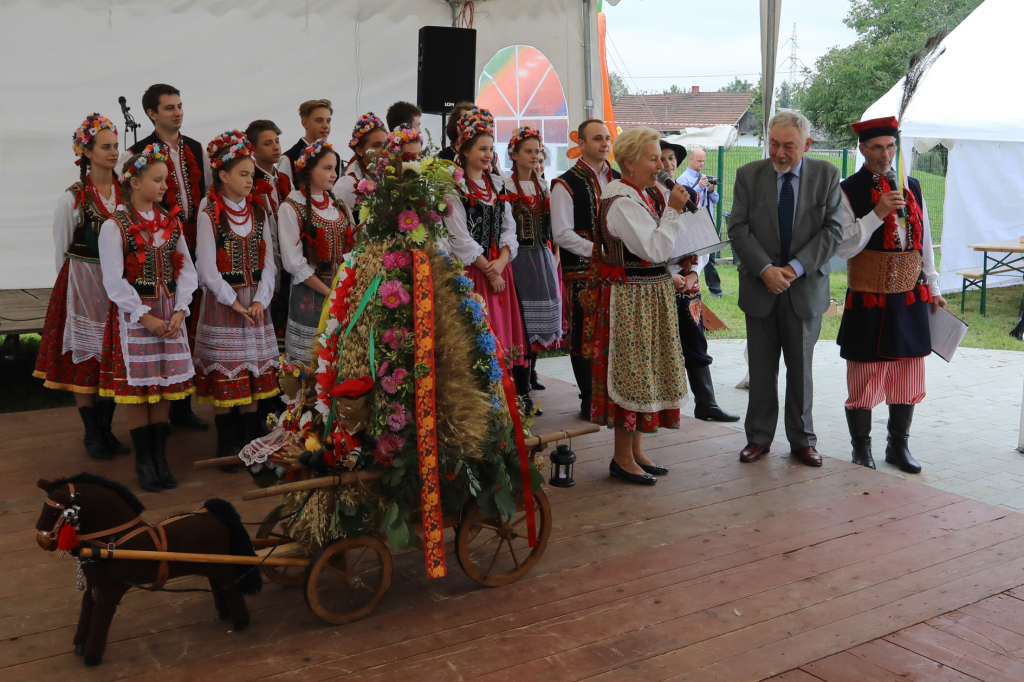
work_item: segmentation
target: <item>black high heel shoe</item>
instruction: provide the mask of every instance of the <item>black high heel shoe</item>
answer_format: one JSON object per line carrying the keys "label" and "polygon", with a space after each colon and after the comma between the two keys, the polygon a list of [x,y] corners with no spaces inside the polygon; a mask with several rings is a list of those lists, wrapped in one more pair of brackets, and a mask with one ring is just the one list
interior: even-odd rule
{"label": "black high heel shoe", "polygon": [[661,476],[669,474],[669,469],[664,466],[656,464],[646,465],[637,463],[646,472],[654,476]]}
{"label": "black high heel shoe", "polygon": [[634,474],[626,471],[613,459],[609,466],[610,477],[617,477],[634,484],[651,486],[656,484],[657,478],[648,473],[641,474]]}

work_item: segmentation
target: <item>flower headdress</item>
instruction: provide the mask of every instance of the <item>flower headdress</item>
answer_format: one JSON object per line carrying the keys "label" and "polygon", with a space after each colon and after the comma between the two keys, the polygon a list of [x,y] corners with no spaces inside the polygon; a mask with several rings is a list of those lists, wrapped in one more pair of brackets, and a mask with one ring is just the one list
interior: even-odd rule
{"label": "flower headdress", "polygon": [[244,133],[236,129],[226,131],[218,136],[207,145],[207,152],[209,157],[211,170],[215,172],[225,164],[237,158],[253,156],[254,151],[252,145]]}
{"label": "flower headdress", "polygon": [[117,136],[118,130],[110,120],[98,113],[94,113],[89,115],[73,134],[73,150],[76,156],[80,158],[83,156],[85,150],[94,137],[104,128],[111,130]]}
{"label": "flower headdress", "polygon": [[363,137],[378,128],[387,131],[386,125],[373,112],[368,112],[360,117],[353,128],[352,135],[349,143],[349,147],[354,150]]}
{"label": "flower headdress", "polygon": [[511,138],[508,144],[507,151],[510,157],[513,152],[516,145],[525,140],[531,138],[537,139],[543,150],[543,141],[540,132],[531,126],[523,126],[514,130]]}
{"label": "flower headdress", "polygon": [[478,135],[485,134],[489,135],[493,137],[494,131],[494,119],[490,111],[486,109],[475,108],[466,112],[458,121],[457,128],[459,133],[455,148],[460,149],[464,143]]}
{"label": "flower headdress", "polygon": [[403,145],[410,142],[423,140],[422,136],[416,128],[409,124],[403,123],[398,126],[391,134],[391,138],[390,147],[393,152],[400,152]]}
{"label": "flower headdress", "polygon": [[334,151],[332,145],[323,139],[318,139],[304,149],[297,160],[293,163],[296,170],[300,170],[304,169],[310,159],[320,154],[323,149]]}
{"label": "flower headdress", "polygon": [[139,174],[146,167],[154,163],[167,163],[169,160],[169,149],[167,145],[161,142],[156,142],[147,146],[132,165],[124,167],[119,177],[119,182],[123,184]]}

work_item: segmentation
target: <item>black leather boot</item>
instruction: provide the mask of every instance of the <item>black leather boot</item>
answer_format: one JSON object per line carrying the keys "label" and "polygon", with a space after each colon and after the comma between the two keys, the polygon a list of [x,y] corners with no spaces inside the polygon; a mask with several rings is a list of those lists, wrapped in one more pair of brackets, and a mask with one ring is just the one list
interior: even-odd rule
{"label": "black leather boot", "polygon": [[241,412],[239,416],[240,418],[240,441],[243,448],[254,440],[265,435],[262,426],[263,422],[261,418],[258,410],[253,412]]}
{"label": "black leather boot", "polygon": [[102,438],[101,431],[101,427],[99,423],[97,411],[96,407],[84,406],[79,408],[79,412],[85,429],[83,443],[89,456],[95,459],[102,460],[109,460],[113,459],[113,455],[108,447]]}
{"label": "black leather boot", "polygon": [[916,474],[921,472],[922,468],[911,454],[908,448],[909,433],[913,417],[914,405],[903,405],[895,404],[889,406],[888,437],[888,444],[886,450],[886,462],[897,466],[905,473]]}
{"label": "black leather boot", "polygon": [[171,425],[197,430],[207,430],[209,427],[208,423],[196,416],[192,410],[192,404],[191,395],[185,398],[171,401],[169,411],[169,420]]}
{"label": "black leather boot", "polygon": [[703,421],[734,422],[739,421],[739,416],[725,411],[716,402],[710,367],[710,366],[686,366],[686,371],[695,402],[694,417]]}
{"label": "black leather boot", "polygon": [[581,408],[580,415],[583,420],[590,421],[592,391],[591,368],[591,361],[583,356],[570,355],[574,375],[577,381],[581,403]]}
{"label": "black leather boot", "polygon": [[153,460],[159,481],[163,488],[168,489],[172,489],[177,487],[177,480],[171,475],[166,457],[166,444],[170,429],[170,424],[167,422],[161,422],[156,424],[151,424],[150,428],[153,435]]}
{"label": "black leather boot", "polygon": [[153,435],[149,424],[132,430],[130,432],[135,452],[135,468],[139,483],[142,489],[149,492],[159,492],[163,490],[153,460]]}
{"label": "black leather boot", "polygon": [[112,454],[127,454],[131,452],[130,448],[119,441],[113,434],[111,429],[112,421],[116,405],[113,400],[99,400],[96,404],[96,409],[98,417],[100,429],[100,434],[103,441]]}
{"label": "black leather boot", "polygon": [[872,441],[870,436],[872,413],[871,409],[845,409],[853,449],[852,454],[852,463],[874,469],[876,468],[872,454],[871,445]]}
{"label": "black leather boot", "polygon": [[530,394],[530,368],[527,366],[513,366],[512,371],[513,381],[516,387],[517,395],[522,398],[524,405],[524,410],[527,415],[532,414],[536,416],[542,416],[543,412],[540,408],[536,406]]}
{"label": "black leather boot", "polygon": [[530,386],[532,390],[545,390],[547,386],[539,380],[536,369],[537,357],[535,356],[530,359]]}
{"label": "black leather boot", "polygon": [[[237,455],[234,444],[239,437],[240,426],[238,417],[231,412],[215,415],[215,425],[217,433],[217,439],[216,458],[229,458],[233,460]],[[238,471],[238,464],[230,464],[221,467],[222,471],[233,473]]]}

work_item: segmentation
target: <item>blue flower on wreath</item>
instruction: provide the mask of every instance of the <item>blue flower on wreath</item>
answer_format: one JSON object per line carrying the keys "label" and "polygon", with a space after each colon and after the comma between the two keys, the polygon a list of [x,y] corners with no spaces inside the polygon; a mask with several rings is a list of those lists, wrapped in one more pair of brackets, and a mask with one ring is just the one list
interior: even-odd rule
{"label": "blue flower on wreath", "polygon": [[484,315],[481,303],[474,299],[466,297],[463,301],[459,303],[458,309],[460,312],[471,311],[474,324],[481,324],[484,320]]}
{"label": "blue flower on wreath", "polygon": [[496,412],[502,411],[502,405],[500,399],[497,394],[492,394],[490,400],[490,407],[491,411]]}
{"label": "blue flower on wreath", "polygon": [[492,356],[490,360],[490,366],[488,372],[489,380],[493,383],[501,382],[503,374],[502,369],[498,361],[496,356]]}
{"label": "blue flower on wreath", "polygon": [[455,279],[456,282],[459,288],[462,292],[466,293],[473,290],[473,281],[464,275],[460,274]]}
{"label": "blue flower on wreath", "polygon": [[496,346],[496,340],[493,334],[489,332],[479,334],[476,340],[477,346],[480,351],[489,355],[494,353]]}

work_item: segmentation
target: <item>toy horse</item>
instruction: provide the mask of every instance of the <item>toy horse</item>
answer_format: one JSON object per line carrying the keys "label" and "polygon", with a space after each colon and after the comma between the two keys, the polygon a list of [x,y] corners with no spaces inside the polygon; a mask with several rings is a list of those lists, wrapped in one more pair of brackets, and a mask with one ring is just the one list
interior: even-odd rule
{"label": "toy horse", "polygon": [[[255,556],[251,541],[232,504],[220,499],[207,500],[202,510],[173,517],[153,525],[142,520],[143,505],[125,486],[98,476],[84,473],[50,482],[42,479],[36,484],[49,495],[37,525],[37,543],[45,550],[74,551],[81,545],[137,550],[182,552],[244,556]],[[111,621],[122,597],[129,587],[150,583],[152,591],[161,588],[167,579],[187,575],[203,575],[209,579],[219,617],[223,620],[231,618],[235,632],[248,627],[250,615],[243,596],[260,593],[263,578],[256,567],[219,564],[104,559],[80,562],[80,581],[83,574],[86,582],[79,619],[73,642],[76,655],[83,655],[86,665],[92,666],[101,664]]]}

